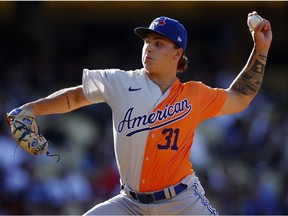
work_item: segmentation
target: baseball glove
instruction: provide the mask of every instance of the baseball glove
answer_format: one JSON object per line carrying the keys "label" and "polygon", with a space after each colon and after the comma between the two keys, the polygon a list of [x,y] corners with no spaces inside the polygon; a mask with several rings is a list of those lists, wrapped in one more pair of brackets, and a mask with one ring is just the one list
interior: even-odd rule
{"label": "baseball glove", "polygon": [[55,156],[59,157],[56,162],[60,161],[60,154],[50,154],[48,151],[48,142],[43,135],[39,133],[39,130],[36,121],[36,116],[31,112],[27,110],[17,108],[8,113],[6,119],[11,130],[12,136],[16,142],[16,143],[20,145],[24,150],[33,155],[38,155],[46,153],[46,155],[50,157]]}
{"label": "baseball glove", "polygon": [[16,143],[20,145],[24,150],[33,155],[38,155],[46,153],[46,155],[50,157],[53,156],[58,156],[57,163],[60,159],[60,154],[50,154],[48,151],[48,142],[45,138],[39,131],[36,121],[36,116],[32,112],[19,108],[17,108],[8,113],[6,119],[11,130],[12,136],[16,142]]}
{"label": "baseball glove", "polygon": [[29,111],[23,109],[17,108],[7,114],[7,118],[6,118],[9,126],[11,130],[12,136],[14,139],[24,150],[33,155],[39,155],[44,153],[47,152],[48,148],[48,143],[44,136],[43,137],[40,133],[39,135],[38,127],[36,121],[36,116],[34,115]]}

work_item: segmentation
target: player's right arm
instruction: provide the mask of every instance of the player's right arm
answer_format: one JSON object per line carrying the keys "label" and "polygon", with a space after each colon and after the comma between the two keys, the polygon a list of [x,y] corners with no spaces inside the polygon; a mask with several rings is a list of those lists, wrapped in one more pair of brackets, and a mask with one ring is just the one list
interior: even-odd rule
{"label": "player's right arm", "polygon": [[[260,88],[263,78],[268,54],[272,40],[272,31],[270,23],[268,20],[264,19],[263,23],[258,27],[254,30],[250,30],[254,43],[253,49],[247,63],[239,74],[234,80],[226,91],[227,95],[227,98],[222,108],[217,115],[217,116],[236,113],[242,111],[247,108],[250,103],[254,98]],[[253,14],[258,14],[255,12],[248,14],[248,17]]]}
{"label": "player's right arm", "polygon": [[66,113],[85,106],[92,104],[92,102],[88,100],[87,99],[84,93],[82,84],[78,86],[62,89],[48,96],[32,102],[27,103],[20,107],[21,108],[31,111],[34,115],[38,116],[51,114],[55,114]]}

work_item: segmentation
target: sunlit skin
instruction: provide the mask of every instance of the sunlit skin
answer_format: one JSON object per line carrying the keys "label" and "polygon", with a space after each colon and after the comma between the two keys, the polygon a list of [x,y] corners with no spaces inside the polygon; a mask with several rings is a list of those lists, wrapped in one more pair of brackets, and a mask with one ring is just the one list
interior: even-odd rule
{"label": "sunlit skin", "polygon": [[183,48],[175,48],[175,44],[172,41],[161,35],[153,32],[148,34],[144,39],[144,43],[142,51],[142,63],[144,67],[147,71],[148,77],[160,87],[162,91],[166,90],[176,78],[177,68],[178,62],[181,57],[183,53]]}

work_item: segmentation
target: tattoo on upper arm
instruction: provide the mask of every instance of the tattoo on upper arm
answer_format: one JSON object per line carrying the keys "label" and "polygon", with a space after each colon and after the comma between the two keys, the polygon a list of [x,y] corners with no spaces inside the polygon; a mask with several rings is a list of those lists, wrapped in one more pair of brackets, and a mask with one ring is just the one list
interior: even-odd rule
{"label": "tattoo on upper arm", "polygon": [[66,99],[66,101],[68,109],[69,111],[71,108],[70,101],[67,93],[65,93]]}
{"label": "tattoo on upper arm", "polygon": [[257,55],[255,50],[245,70],[241,72],[232,85],[232,89],[233,89],[245,95],[255,95],[258,91],[261,85],[263,78],[266,63],[267,57],[263,55],[259,54]]}

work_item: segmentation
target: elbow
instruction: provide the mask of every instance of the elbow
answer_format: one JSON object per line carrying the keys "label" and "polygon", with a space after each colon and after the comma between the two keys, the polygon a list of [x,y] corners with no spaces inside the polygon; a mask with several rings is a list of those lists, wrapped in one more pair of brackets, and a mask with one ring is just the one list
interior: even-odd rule
{"label": "elbow", "polygon": [[249,95],[248,97],[248,95],[244,95],[240,93],[238,93],[238,102],[239,112],[241,112],[247,109],[252,101],[254,97],[254,96]]}
{"label": "elbow", "polygon": [[243,111],[247,109],[254,97],[250,95],[246,95],[239,93],[239,92],[232,89],[227,89],[227,99],[224,105],[224,106],[219,114],[219,115],[232,114],[238,113]]}
{"label": "elbow", "polygon": [[240,111],[238,112],[241,112],[247,109],[249,106],[251,102],[251,99],[250,101],[246,101],[241,103],[240,107]]}

